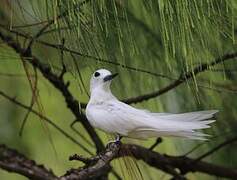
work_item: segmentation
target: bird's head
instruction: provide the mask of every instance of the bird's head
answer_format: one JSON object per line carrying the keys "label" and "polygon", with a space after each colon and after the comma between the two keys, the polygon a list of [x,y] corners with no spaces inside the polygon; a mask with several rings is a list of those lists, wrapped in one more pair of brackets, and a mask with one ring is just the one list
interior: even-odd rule
{"label": "bird's head", "polygon": [[110,90],[110,86],[111,80],[117,76],[118,74],[119,73],[112,74],[109,70],[103,69],[98,69],[100,70],[96,70],[93,74],[90,81],[90,90],[91,92],[95,89],[99,88],[105,90]]}

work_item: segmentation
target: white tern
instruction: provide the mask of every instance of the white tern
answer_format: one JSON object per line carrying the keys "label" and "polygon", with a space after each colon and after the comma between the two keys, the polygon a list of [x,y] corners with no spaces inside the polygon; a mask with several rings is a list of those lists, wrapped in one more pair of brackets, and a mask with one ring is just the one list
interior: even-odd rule
{"label": "white tern", "polygon": [[168,136],[181,137],[193,139],[205,140],[208,135],[195,130],[209,128],[209,124],[216,121],[212,119],[217,110],[213,110],[192,112],[176,114],[166,113],[153,113],[147,110],[139,109],[133,107],[118,100],[112,93],[110,89],[110,85],[113,78],[117,76],[117,73],[113,74],[109,71],[105,69],[98,69],[92,76],[90,82],[90,92],[91,94],[89,102],[86,108],[86,115],[89,121],[93,127],[98,128],[108,133],[111,133],[117,135],[116,140],[120,140],[120,137],[125,136],[138,139],[144,139],[152,137]]}

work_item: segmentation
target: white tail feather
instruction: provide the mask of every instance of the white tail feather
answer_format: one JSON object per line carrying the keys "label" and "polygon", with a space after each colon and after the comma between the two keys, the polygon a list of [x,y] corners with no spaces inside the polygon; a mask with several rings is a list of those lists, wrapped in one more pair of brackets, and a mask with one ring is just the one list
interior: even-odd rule
{"label": "white tail feather", "polygon": [[146,124],[150,124],[147,126],[140,127],[135,130],[129,133],[129,136],[140,138],[156,137],[161,136],[168,136],[183,137],[191,139],[205,140],[208,135],[200,132],[194,131],[196,130],[208,128],[211,126],[207,125],[216,121],[210,118],[214,118],[214,114],[218,112],[217,110],[211,110],[209,111],[203,111],[193,112],[178,114],[151,113],[147,112],[150,116],[150,118],[146,119]]}

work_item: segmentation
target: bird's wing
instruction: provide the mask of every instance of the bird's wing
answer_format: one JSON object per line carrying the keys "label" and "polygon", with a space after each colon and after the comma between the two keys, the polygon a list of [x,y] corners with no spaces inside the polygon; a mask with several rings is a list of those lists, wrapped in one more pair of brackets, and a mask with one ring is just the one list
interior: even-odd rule
{"label": "bird's wing", "polygon": [[94,126],[107,132],[113,133],[117,133],[122,135],[127,136],[129,132],[136,128],[141,127],[140,122],[136,121],[140,115],[141,118],[141,115],[146,113],[144,111],[140,111],[117,100],[109,100],[111,101],[107,101],[102,104],[98,105],[90,105],[87,109],[87,116],[90,121],[90,123]]}
{"label": "bird's wing", "polygon": [[149,111],[140,109],[137,109],[122,102],[115,100],[117,101],[112,101],[108,102],[108,106],[106,111],[110,111],[111,114],[109,115],[112,120],[113,118],[113,122],[114,122],[119,133],[127,136],[131,132],[138,129],[144,128],[148,128],[152,127],[152,123],[150,126],[149,123],[145,121],[150,118]]}

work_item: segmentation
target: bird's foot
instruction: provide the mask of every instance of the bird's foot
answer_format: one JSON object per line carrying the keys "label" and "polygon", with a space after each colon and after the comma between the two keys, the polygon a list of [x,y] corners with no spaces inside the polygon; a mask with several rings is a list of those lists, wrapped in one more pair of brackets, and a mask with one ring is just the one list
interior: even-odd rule
{"label": "bird's foot", "polygon": [[106,149],[111,147],[113,144],[117,145],[121,145],[121,140],[122,136],[118,136],[120,135],[116,136],[115,140],[112,140],[107,143],[106,148]]}
{"label": "bird's foot", "polygon": [[122,144],[121,141],[113,140],[115,141],[109,141],[106,146],[106,149],[113,149],[113,147],[118,146]]}

